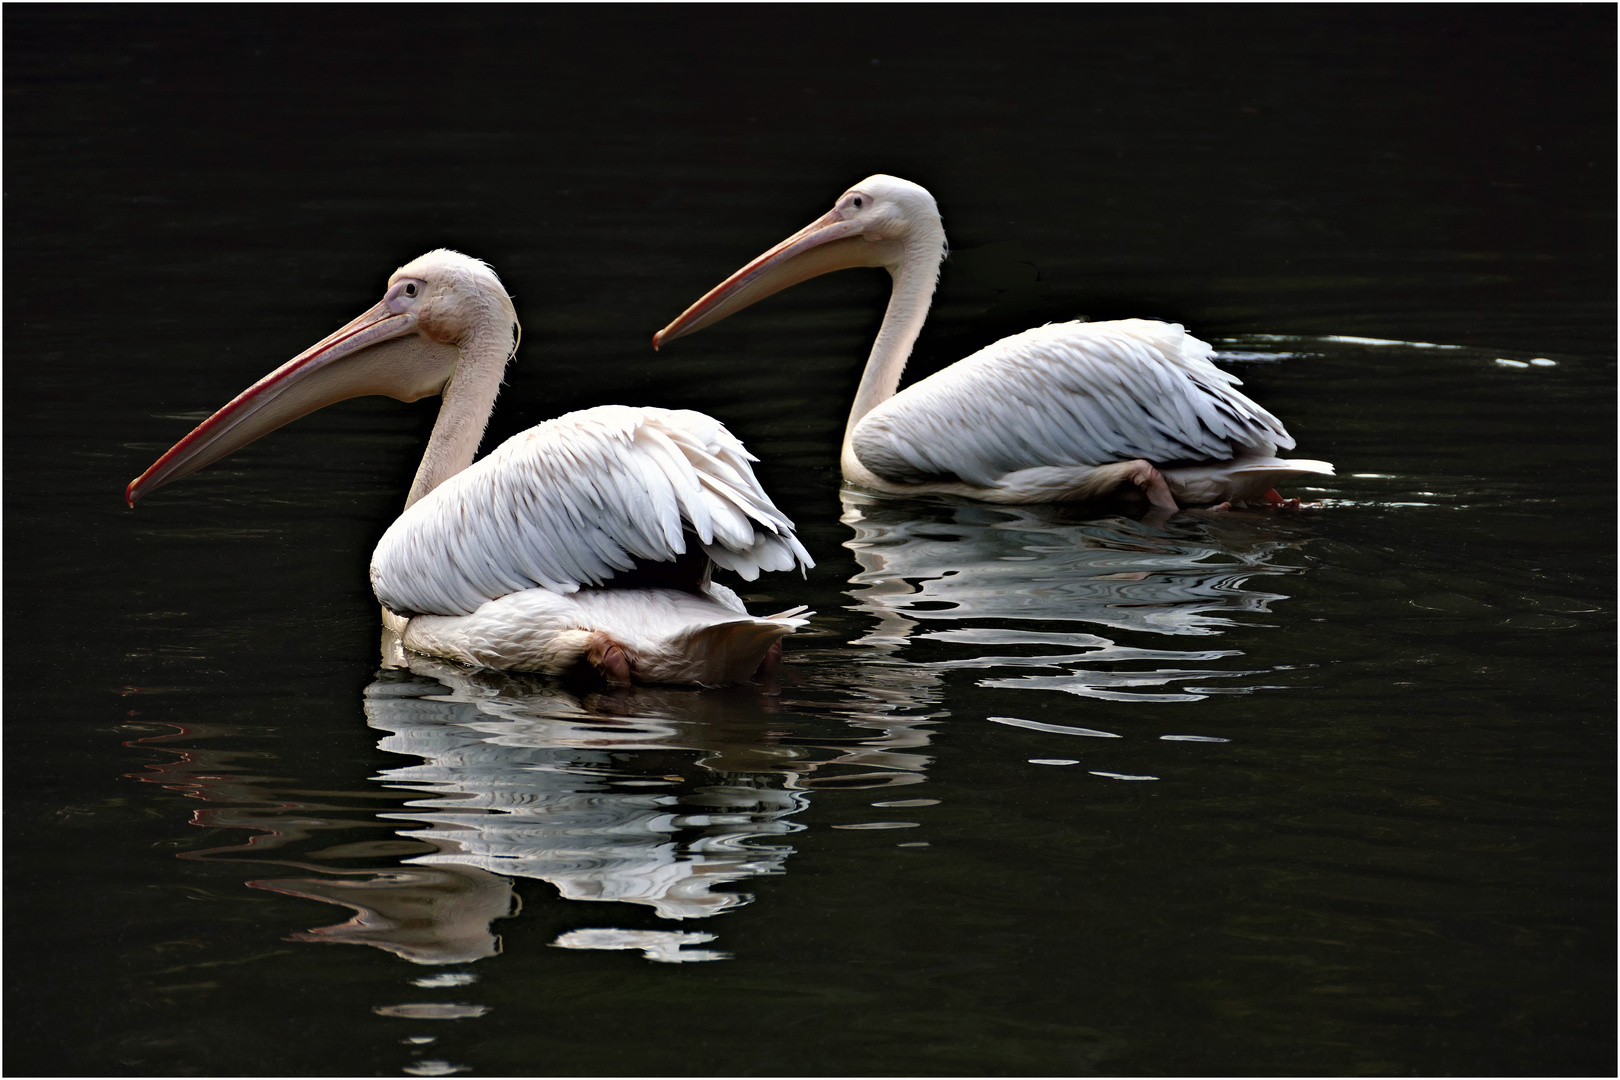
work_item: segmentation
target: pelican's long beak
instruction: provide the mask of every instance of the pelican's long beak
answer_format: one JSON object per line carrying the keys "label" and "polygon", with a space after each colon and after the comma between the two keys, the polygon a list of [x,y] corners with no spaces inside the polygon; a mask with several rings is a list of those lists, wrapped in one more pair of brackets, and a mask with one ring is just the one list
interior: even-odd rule
{"label": "pelican's long beak", "polygon": [[364,395],[385,395],[409,401],[440,391],[454,372],[460,351],[416,333],[417,315],[393,311],[386,300],[258,381],[191,431],[126,488],[126,502],[131,506],[145,494],[216,461],[281,426],[337,401]]}
{"label": "pelican's long beak", "polygon": [[719,321],[775,293],[813,277],[836,270],[864,266],[884,266],[893,260],[892,244],[863,238],[864,222],[845,219],[840,209],[835,209],[763,253],[704,295],[670,324],[653,336],[654,348]]}

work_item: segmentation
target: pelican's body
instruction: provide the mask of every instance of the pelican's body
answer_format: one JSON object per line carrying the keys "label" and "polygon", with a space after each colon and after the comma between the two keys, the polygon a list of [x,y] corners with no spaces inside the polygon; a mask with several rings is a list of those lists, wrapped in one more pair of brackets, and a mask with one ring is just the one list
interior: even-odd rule
{"label": "pelican's body", "polygon": [[382,303],[259,382],[202,424],[128,487],[128,502],[328,403],[367,392],[409,399],[440,392],[445,399],[403,514],[387,530],[373,555],[370,576],[390,633],[408,650],[487,668],[562,673],[586,665],[613,682],[729,683],[747,678],[779,651],[779,639],[803,623],[799,609],[760,619],[749,615],[735,592],[709,579],[714,564],[752,580],[762,571],[812,565],[788,520],[761,489],[750,467],[751,455],[718,421],[693,411],[605,406],[564,415],[516,435],[474,465],[472,460],[520,332],[510,299],[488,266],[441,249],[396,270]]}
{"label": "pelican's body", "polygon": [[1327,462],[1277,457],[1295,443],[1275,417],[1235,389],[1240,380],[1211,363],[1211,347],[1174,324],[1137,320],[1048,324],[1002,340],[897,393],[903,369],[926,317],[945,250],[944,232],[933,197],[917,184],[877,174],[844,193],[831,212],[765,253],[713,289],[654,338],[655,346],[701,328],[792,284],[835,269],[882,265],[893,276],[892,296],[853,403],[841,450],[842,474],[852,483],[891,494],[949,494],[998,503],[1076,501],[1137,490],[1162,509],[1275,497],[1273,486],[1295,476],[1333,473]]}

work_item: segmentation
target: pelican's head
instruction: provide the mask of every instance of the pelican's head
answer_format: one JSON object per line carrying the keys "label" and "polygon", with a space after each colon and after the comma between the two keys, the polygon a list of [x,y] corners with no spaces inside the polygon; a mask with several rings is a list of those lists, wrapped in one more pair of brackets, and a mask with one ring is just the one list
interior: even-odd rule
{"label": "pelican's head", "polygon": [[928,190],[912,182],[884,174],[874,174],[845,191],[826,214],[751,261],[705,295],[653,337],[654,348],[712,324],[787,287],[831,271],[860,266],[881,266],[895,274],[902,265],[923,265],[935,271],[944,255],[944,233],[936,202]]}
{"label": "pelican's head", "polygon": [[184,437],[125,489],[129,506],[154,489],[220,459],[273,430],[329,404],[357,396],[380,395],[410,401],[441,392],[455,372],[463,352],[479,336],[511,335],[507,346],[503,336],[500,354],[507,357],[516,346],[519,330],[511,300],[493,271],[483,262],[444,248],[427,253],[395,271],[381,300],[368,311],[253,384]]}
{"label": "pelican's head", "polygon": [[[434,341],[464,347],[471,335],[491,321],[490,315],[513,311],[511,300],[492,268],[482,261],[448,249],[436,249],[413,260],[392,273],[383,301],[393,312],[413,320],[412,330]],[[513,325],[515,334],[515,319],[503,320]]]}
{"label": "pelican's head", "polygon": [[[940,215],[934,197],[919,184],[884,174],[875,174],[853,186],[839,197],[830,213],[839,215],[840,220],[859,224],[861,236],[874,243],[890,241],[904,245],[921,235],[930,238],[942,228]],[[886,261],[880,265],[893,265]]]}

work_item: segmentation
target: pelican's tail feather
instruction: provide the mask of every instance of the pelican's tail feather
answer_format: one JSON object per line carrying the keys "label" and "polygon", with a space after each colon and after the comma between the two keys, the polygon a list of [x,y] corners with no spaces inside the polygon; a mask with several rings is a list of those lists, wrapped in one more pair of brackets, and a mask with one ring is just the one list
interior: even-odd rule
{"label": "pelican's tail feather", "polygon": [[1312,459],[1267,459],[1261,461],[1243,464],[1231,470],[1232,475],[1254,475],[1261,474],[1272,475],[1282,479],[1289,479],[1309,475],[1336,475],[1333,464],[1324,461]]}
{"label": "pelican's tail feather", "polygon": [[1274,457],[1253,457],[1164,468],[1160,471],[1176,502],[1183,506],[1197,506],[1225,502],[1265,501],[1265,492],[1309,476],[1334,475],[1334,467],[1328,462],[1311,459],[1285,459]]}
{"label": "pelican's tail feather", "polygon": [[[677,680],[713,685],[720,685],[748,680],[765,664],[773,647],[784,637],[808,622],[804,617],[744,618],[689,628],[670,643],[687,678]],[[648,681],[665,681],[649,677]]]}

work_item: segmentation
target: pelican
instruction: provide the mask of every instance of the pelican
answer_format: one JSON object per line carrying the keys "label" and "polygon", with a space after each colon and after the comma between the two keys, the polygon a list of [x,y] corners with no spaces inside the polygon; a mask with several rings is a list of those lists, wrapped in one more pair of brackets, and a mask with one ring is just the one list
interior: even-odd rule
{"label": "pelican", "polygon": [[1080,501],[1139,489],[1155,507],[1174,512],[1181,505],[1228,504],[1255,499],[1281,504],[1274,485],[1300,475],[1334,473],[1327,462],[1275,456],[1295,444],[1277,418],[1235,389],[1240,380],[1211,363],[1212,346],[1187,334],[1181,325],[1138,319],[1047,324],[999,341],[896,393],[901,376],[928,312],[947,244],[935,200],[923,186],[879,173],[846,190],[829,212],[737,270],[653,337],[654,348],[702,328],[793,284],[830,271],[862,266],[887,268],[893,280],[891,298],[857,391],[842,442],[841,471],[850,483],[888,494],[947,494],[1004,504]]}
{"label": "pelican", "polygon": [[401,516],[386,530],[372,557],[370,577],[388,628],[406,650],[484,668],[562,673],[586,665],[611,682],[715,684],[742,681],[780,653],[780,638],[805,623],[802,607],[763,618],[750,617],[736,593],[710,578],[715,565],[753,581],[761,571],[813,566],[788,519],[761,488],[748,462],[756,460],[719,421],[694,411],[604,406],[570,413],[521,432],[473,463],[507,366],[521,335],[512,301],[493,271],[481,261],[441,248],[394,271],[381,302],[263,378],[196,427],[126,488],[128,504],[329,403],[374,393],[409,401],[441,393],[443,402]]}

